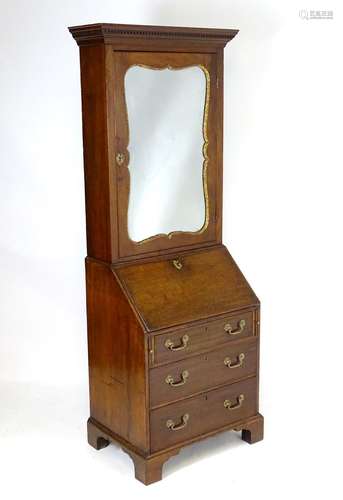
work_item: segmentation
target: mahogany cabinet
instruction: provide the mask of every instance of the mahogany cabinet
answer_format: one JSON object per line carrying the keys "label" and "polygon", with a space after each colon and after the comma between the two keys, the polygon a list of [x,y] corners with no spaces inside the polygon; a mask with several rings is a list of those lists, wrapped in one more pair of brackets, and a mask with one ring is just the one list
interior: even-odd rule
{"label": "mahogany cabinet", "polygon": [[90,393],[89,444],[99,450],[114,441],[134,459],[136,479],[148,484],[161,479],[163,463],[186,445],[223,431],[240,430],[244,440],[251,444],[263,438],[263,422],[258,403],[259,367],[259,301],[222,242],[223,48],[238,32],[233,30],[101,24],[68,28],[80,47],[87,237],[86,275]]}

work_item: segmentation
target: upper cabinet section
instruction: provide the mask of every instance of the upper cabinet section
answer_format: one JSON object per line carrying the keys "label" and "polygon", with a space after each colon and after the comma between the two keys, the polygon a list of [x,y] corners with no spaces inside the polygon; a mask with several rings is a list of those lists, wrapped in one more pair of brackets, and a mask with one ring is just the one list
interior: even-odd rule
{"label": "upper cabinet section", "polygon": [[85,175],[88,256],[111,262],[214,245],[221,242],[222,201],[222,128],[223,46],[236,35],[237,30],[222,30],[98,24],[69,28],[80,47]]}

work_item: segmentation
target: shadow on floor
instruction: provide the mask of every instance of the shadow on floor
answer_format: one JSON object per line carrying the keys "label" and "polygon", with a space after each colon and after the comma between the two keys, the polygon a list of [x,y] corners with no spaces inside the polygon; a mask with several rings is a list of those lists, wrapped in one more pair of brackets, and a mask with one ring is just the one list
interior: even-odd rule
{"label": "shadow on floor", "polygon": [[163,476],[166,477],[173,474],[179,470],[189,466],[199,461],[224,452],[245,444],[241,439],[241,432],[229,431],[204,439],[204,440],[185,447],[180,450],[179,454],[169,459],[165,464],[163,470]]}

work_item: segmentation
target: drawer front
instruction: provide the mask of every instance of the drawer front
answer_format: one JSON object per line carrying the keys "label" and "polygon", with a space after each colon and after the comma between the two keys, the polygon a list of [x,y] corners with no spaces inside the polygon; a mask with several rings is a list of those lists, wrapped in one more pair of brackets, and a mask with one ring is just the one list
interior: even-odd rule
{"label": "drawer front", "polygon": [[249,337],[254,335],[254,313],[251,311],[246,312],[207,322],[199,326],[159,335],[152,337],[152,360],[153,364],[172,362],[185,358],[187,356],[216,347],[217,345],[244,338]]}
{"label": "drawer front", "polygon": [[195,393],[204,391],[217,386],[226,384],[247,376],[256,374],[257,362],[257,352],[256,339],[252,338],[239,342],[229,343],[214,351],[208,353],[190,357],[180,361],[151,369],[149,374],[150,378],[150,403],[151,407],[172,402],[179,399],[189,396]]}
{"label": "drawer front", "polygon": [[257,382],[255,377],[247,380],[218,389],[169,405],[151,411],[150,415],[151,437],[151,450],[155,452],[178,444],[193,438],[249,417],[257,414]]}

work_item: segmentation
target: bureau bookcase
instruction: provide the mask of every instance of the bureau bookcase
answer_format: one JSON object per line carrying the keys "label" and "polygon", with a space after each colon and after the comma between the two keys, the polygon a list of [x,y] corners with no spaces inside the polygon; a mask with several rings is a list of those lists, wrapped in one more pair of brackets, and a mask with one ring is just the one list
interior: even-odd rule
{"label": "bureau bookcase", "polygon": [[[103,24],[94,24],[69,28],[80,49],[87,239],[86,275],[90,397],[90,417],[88,421],[88,441],[96,450],[116,442],[133,459],[136,478],[147,485],[162,478],[162,465],[186,445],[224,431],[241,431],[243,440],[253,443],[263,438],[263,418],[259,412],[259,301],[222,241],[223,99],[223,51],[226,44],[237,35],[237,30]],[[149,228],[158,228],[163,203],[172,203],[172,192],[182,189],[172,210],[181,228],[149,234]],[[198,107],[201,112],[201,129],[194,124],[194,135],[199,134],[201,147],[196,148],[188,138]],[[202,190],[197,209],[192,211],[193,190],[198,185]],[[160,134],[168,128],[167,117],[176,122],[167,138]],[[186,226],[192,215],[196,227],[203,215],[203,223],[195,230]],[[162,187],[145,195],[156,178]],[[202,155],[200,177],[195,174],[200,153]],[[146,225],[147,236],[138,240],[131,235],[144,233]],[[169,216],[160,223],[171,224]]]}

